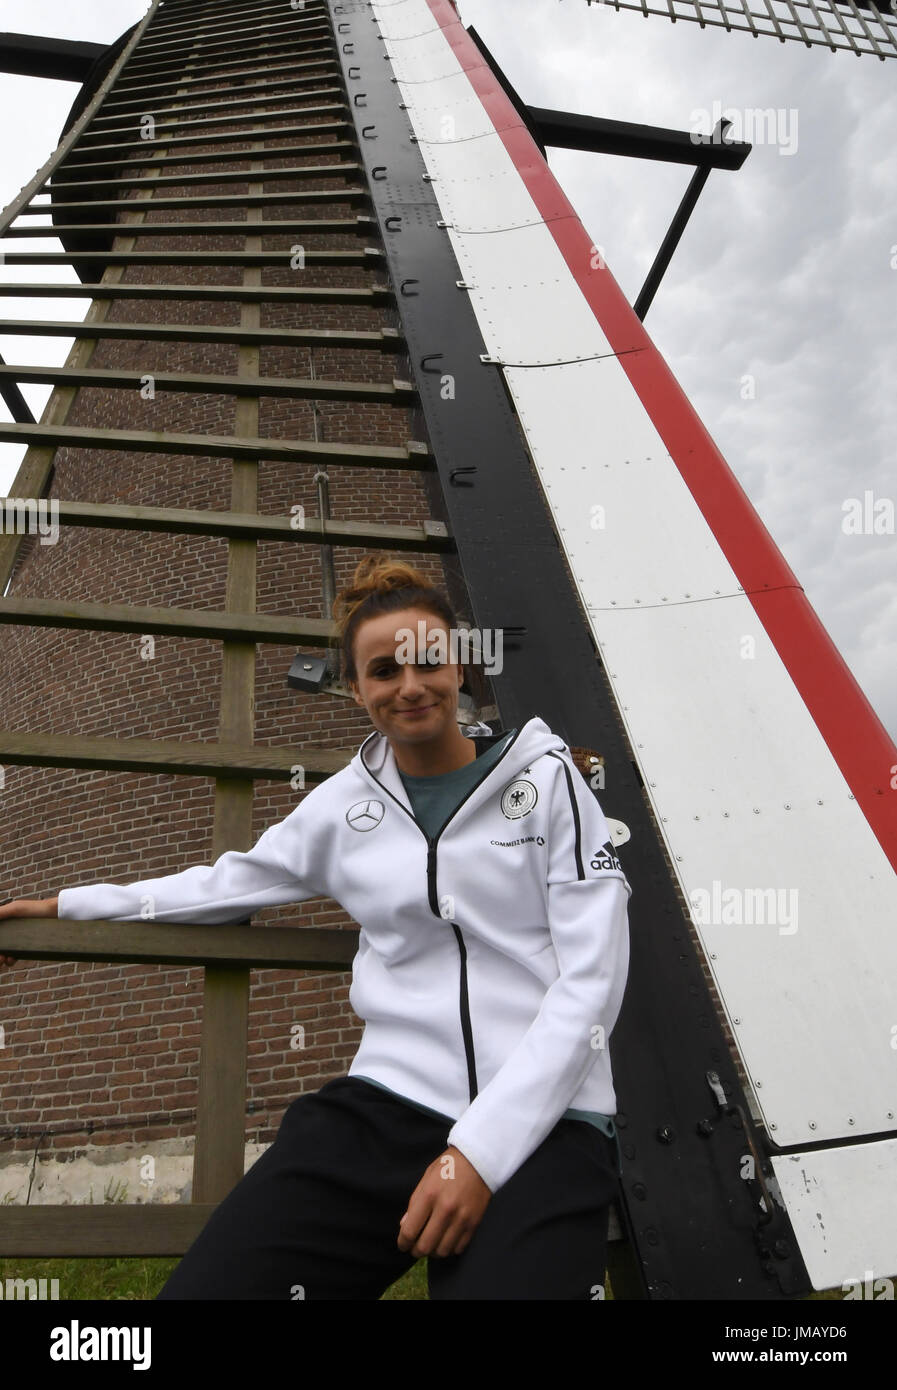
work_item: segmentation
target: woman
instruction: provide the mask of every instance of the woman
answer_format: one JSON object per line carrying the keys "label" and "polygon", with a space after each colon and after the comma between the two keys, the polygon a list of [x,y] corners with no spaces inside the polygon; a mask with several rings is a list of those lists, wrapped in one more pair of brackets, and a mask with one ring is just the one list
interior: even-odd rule
{"label": "woman", "polygon": [[446,598],[407,563],[368,555],[334,605],[347,684],[375,727],[346,768],[315,787],[247,853],[226,852],[214,864],[124,886],[97,884],[65,889],[54,899],[9,903],[0,914],[138,921],[148,900],[153,920],[192,923],[235,922],[262,908],[322,896],[339,901],[361,927],[349,1001],[366,1028],[349,1072],[290,1104],[274,1141],[216,1210],[159,1295],[161,1299],[376,1299],[419,1258],[427,1255],[431,1299],[593,1299],[603,1297],[608,1213],[619,1171],[612,1117],[616,1104],[607,1044],[622,1002],[628,967],[628,881],[614,852],[607,822],[568,748],[537,716],[507,733],[458,724],[456,714],[465,666],[442,658],[460,631]]}

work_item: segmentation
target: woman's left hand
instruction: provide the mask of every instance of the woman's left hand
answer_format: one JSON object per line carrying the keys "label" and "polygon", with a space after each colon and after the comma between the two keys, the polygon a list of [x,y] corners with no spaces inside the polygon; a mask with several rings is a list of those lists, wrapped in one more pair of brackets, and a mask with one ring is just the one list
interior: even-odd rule
{"label": "woman's left hand", "polygon": [[400,1222],[399,1249],[410,1252],[416,1257],[435,1255],[440,1257],[463,1253],[484,1213],[492,1193],[471,1163],[457,1148],[449,1145],[441,1155],[430,1164],[411,1196],[407,1210]]}

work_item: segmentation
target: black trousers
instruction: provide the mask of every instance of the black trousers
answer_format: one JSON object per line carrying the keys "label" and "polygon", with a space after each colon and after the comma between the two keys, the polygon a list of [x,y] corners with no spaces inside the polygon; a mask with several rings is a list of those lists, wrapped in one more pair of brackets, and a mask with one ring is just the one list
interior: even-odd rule
{"label": "black trousers", "polygon": [[[358,1078],[339,1077],[296,1099],[286,1110],[276,1138],[217,1208],[157,1297],[164,1300],[265,1300],[378,1299],[417,1259],[398,1248],[399,1222],[425,1169],[443,1152],[452,1119],[428,1115]],[[562,1118],[534,1152],[492,1197],[466,1249],[459,1255],[428,1257],[429,1299],[597,1299],[603,1296],[609,1204],[618,1193],[616,1143],[587,1122]]]}

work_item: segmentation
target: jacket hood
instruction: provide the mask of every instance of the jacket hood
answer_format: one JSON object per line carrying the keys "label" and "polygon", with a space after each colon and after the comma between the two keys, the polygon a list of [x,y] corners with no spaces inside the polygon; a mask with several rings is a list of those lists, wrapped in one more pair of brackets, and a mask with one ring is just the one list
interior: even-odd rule
{"label": "jacket hood", "polygon": [[[534,716],[515,732],[506,750],[486,776],[484,781],[495,775],[506,781],[512,779],[536,759],[550,750],[569,751],[563,740],[553,732],[540,717]],[[404,804],[408,805],[408,800],[389,739],[376,729],[363,742],[349,764],[366,781],[372,776]],[[489,730],[487,734],[477,733],[471,736],[493,742],[505,736],[507,730]],[[477,724],[466,728],[480,730],[488,726]]]}

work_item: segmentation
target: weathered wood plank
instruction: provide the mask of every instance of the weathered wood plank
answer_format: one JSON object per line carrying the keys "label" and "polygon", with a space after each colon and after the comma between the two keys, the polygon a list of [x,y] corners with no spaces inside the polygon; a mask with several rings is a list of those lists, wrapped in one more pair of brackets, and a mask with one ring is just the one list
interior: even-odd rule
{"label": "weathered wood plank", "polygon": [[[57,336],[79,340],[86,338],[150,341],[182,341],[186,342],[294,346],[298,347],[321,346],[398,351],[404,341],[398,330],[390,327],[374,330],[328,329],[250,329],[173,324],[122,323],[61,320],[21,320],[3,319],[4,333],[42,337]],[[148,253],[79,251],[70,253],[5,253],[5,263],[50,263],[44,257],[55,257],[56,263],[94,259],[111,266],[127,266],[139,259],[139,255],[154,256],[159,262],[182,263],[179,257],[190,253]],[[239,262],[238,253],[222,254],[215,263],[227,264]],[[267,253],[270,263],[284,260],[285,253]]]}
{"label": "weathered wood plank", "polygon": [[167,453],[197,457],[227,457],[249,462],[264,460],[288,462],[316,462],[326,465],[422,469],[432,466],[429,449],[422,442],[410,441],[403,447],[352,444],[348,442],[326,443],[310,440],[289,441],[256,437],[242,440],[235,436],[226,436],[122,430],[111,428],[97,430],[78,426],[57,426],[0,422],[0,439],[20,443],[145,453]]}
{"label": "weathered wood plank", "polygon": [[0,622],[27,626],[73,628],[102,631],[151,633],[217,640],[234,640],[328,646],[337,643],[336,628],[332,621],[287,615],[239,614],[216,610],[141,607],[126,605],[27,598],[0,598]]}
{"label": "weathered wood plank", "polygon": [[[0,951],[23,959],[156,964],[190,967],[206,965],[245,969],[303,969],[344,971],[349,969],[358,945],[359,929],[255,927],[242,924],[208,925],[10,917],[0,919]],[[66,884],[51,885],[48,896],[58,893]]]}
{"label": "weathered wood plank", "polygon": [[[345,161],[327,165],[300,165],[282,169],[265,169],[263,181],[268,182],[303,178],[329,178],[352,174],[357,175],[363,167],[354,161]],[[213,184],[248,181],[248,174],[244,171],[230,172],[221,171],[216,173],[161,176],[154,182],[158,187]],[[53,192],[89,190],[95,188],[107,187],[112,184],[117,188],[143,188],[143,177],[129,178],[82,180],[66,179],[53,185]],[[93,129],[99,134],[105,133],[95,120]],[[45,193],[52,190],[45,184],[40,191]],[[248,119],[245,115],[237,118],[242,121]],[[217,103],[221,105],[234,105],[238,103]],[[268,151],[269,157],[274,152]]]}
{"label": "weathered wood plank", "polygon": [[[407,409],[415,404],[417,393],[412,384],[395,379],[390,383],[376,383],[295,378],[264,377],[253,383],[240,376],[182,373],[152,373],[152,379],[155,391],[197,391],[215,394],[242,395],[256,394],[291,398],[385,403]],[[69,386],[97,386],[132,390],[141,388],[146,379],[146,373],[108,368],[70,368],[0,363],[0,380],[9,379],[19,382]]]}
{"label": "weathered wood plank", "polygon": [[98,738],[89,736],[33,734],[0,729],[0,761],[13,765],[73,768],[95,768],[117,771],[289,781],[301,766],[306,785],[316,784],[347,766],[356,749],[324,749],[298,744],[264,746],[229,742],[206,743],[166,740]]}
{"label": "weathered wood plank", "polygon": [[[261,287],[121,283],[105,282],[26,282],[12,281],[0,283],[0,295],[22,298],[42,297],[46,298],[141,299],[203,300],[231,303],[247,301],[256,302],[365,303],[372,301],[394,300],[395,294],[389,285],[375,285],[365,289],[342,286],[324,287]],[[110,224],[101,224],[108,232]],[[298,223],[300,229],[308,224]]]}
{"label": "weathered wood plank", "polygon": [[0,1211],[0,1257],[77,1257],[178,1256],[184,1254],[203,1228],[215,1209],[215,1204],[146,1203],[140,1204],[1,1206]]}
{"label": "weathered wood plank", "polygon": [[[318,517],[304,517],[302,526],[294,526],[292,518],[231,512],[220,512],[59,501],[54,500],[59,524],[114,529],[240,537],[259,540],[396,549],[442,553],[454,550],[455,545],[443,522],[428,521],[419,527],[328,518],[324,523]],[[0,499],[1,508],[6,499]]]}
{"label": "weathered wood plank", "polygon": [[[284,205],[283,191],[256,195],[251,198],[244,194],[222,194],[211,191],[205,195],[153,198],[153,210],[208,207],[249,206],[272,204]],[[39,202],[22,211],[22,217],[60,212],[67,214],[127,208],[129,203],[112,195],[93,200]],[[353,185],[329,190],[302,190],[289,193],[289,204],[323,202],[332,203],[344,201],[370,203],[370,192],[366,186]],[[133,134],[132,129],[126,127],[108,134]],[[318,108],[322,110],[341,110],[340,105]],[[177,129],[192,123],[184,122],[168,129]],[[156,126],[157,137],[161,136],[162,127]],[[212,124],[208,121],[195,123],[201,125]],[[244,121],[245,117],[229,118]],[[239,137],[235,133],[230,139]]]}
{"label": "weathered wood plank", "polygon": [[[220,1202],[243,1173],[250,979],[249,968],[238,969],[207,965],[204,971],[202,1017],[192,1195],[199,1202]],[[222,672],[220,688],[219,735],[222,741],[251,743],[254,733],[255,647],[253,643],[225,642],[221,650]],[[253,784],[241,779],[217,778],[212,857],[234,849],[246,852],[251,846]],[[225,610],[244,612],[255,611],[257,591],[257,546],[254,540],[229,539]],[[258,462],[233,462],[230,507],[243,513],[258,511]],[[259,433],[259,398],[257,394],[237,400],[234,429],[236,436],[251,438]],[[237,374],[255,380],[259,376],[260,354],[258,346],[240,346]],[[251,302],[240,307],[240,328],[253,331],[260,324],[261,306]],[[244,270],[243,283],[259,284],[262,272],[257,267]],[[258,208],[247,210],[247,228],[262,224]],[[261,235],[246,235],[245,245],[249,252],[261,247]],[[249,192],[262,192],[259,181],[249,182]],[[253,171],[261,167],[261,160],[252,160]],[[253,150],[261,149],[260,141],[254,141]]]}
{"label": "weathered wood plank", "polygon": [[[241,537],[247,539],[351,546],[356,548],[379,547],[441,553],[455,549],[444,522],[427,521],[422,527],[327,518],[323,523],[319,517],[304,517],[302,526],[293,526],[293,517],[114,504],[69,502],[53,500],[59,524],[114,529]],[[0,499],[0,508],[7,502],[7,512],[11,512],[14,499]]]}

